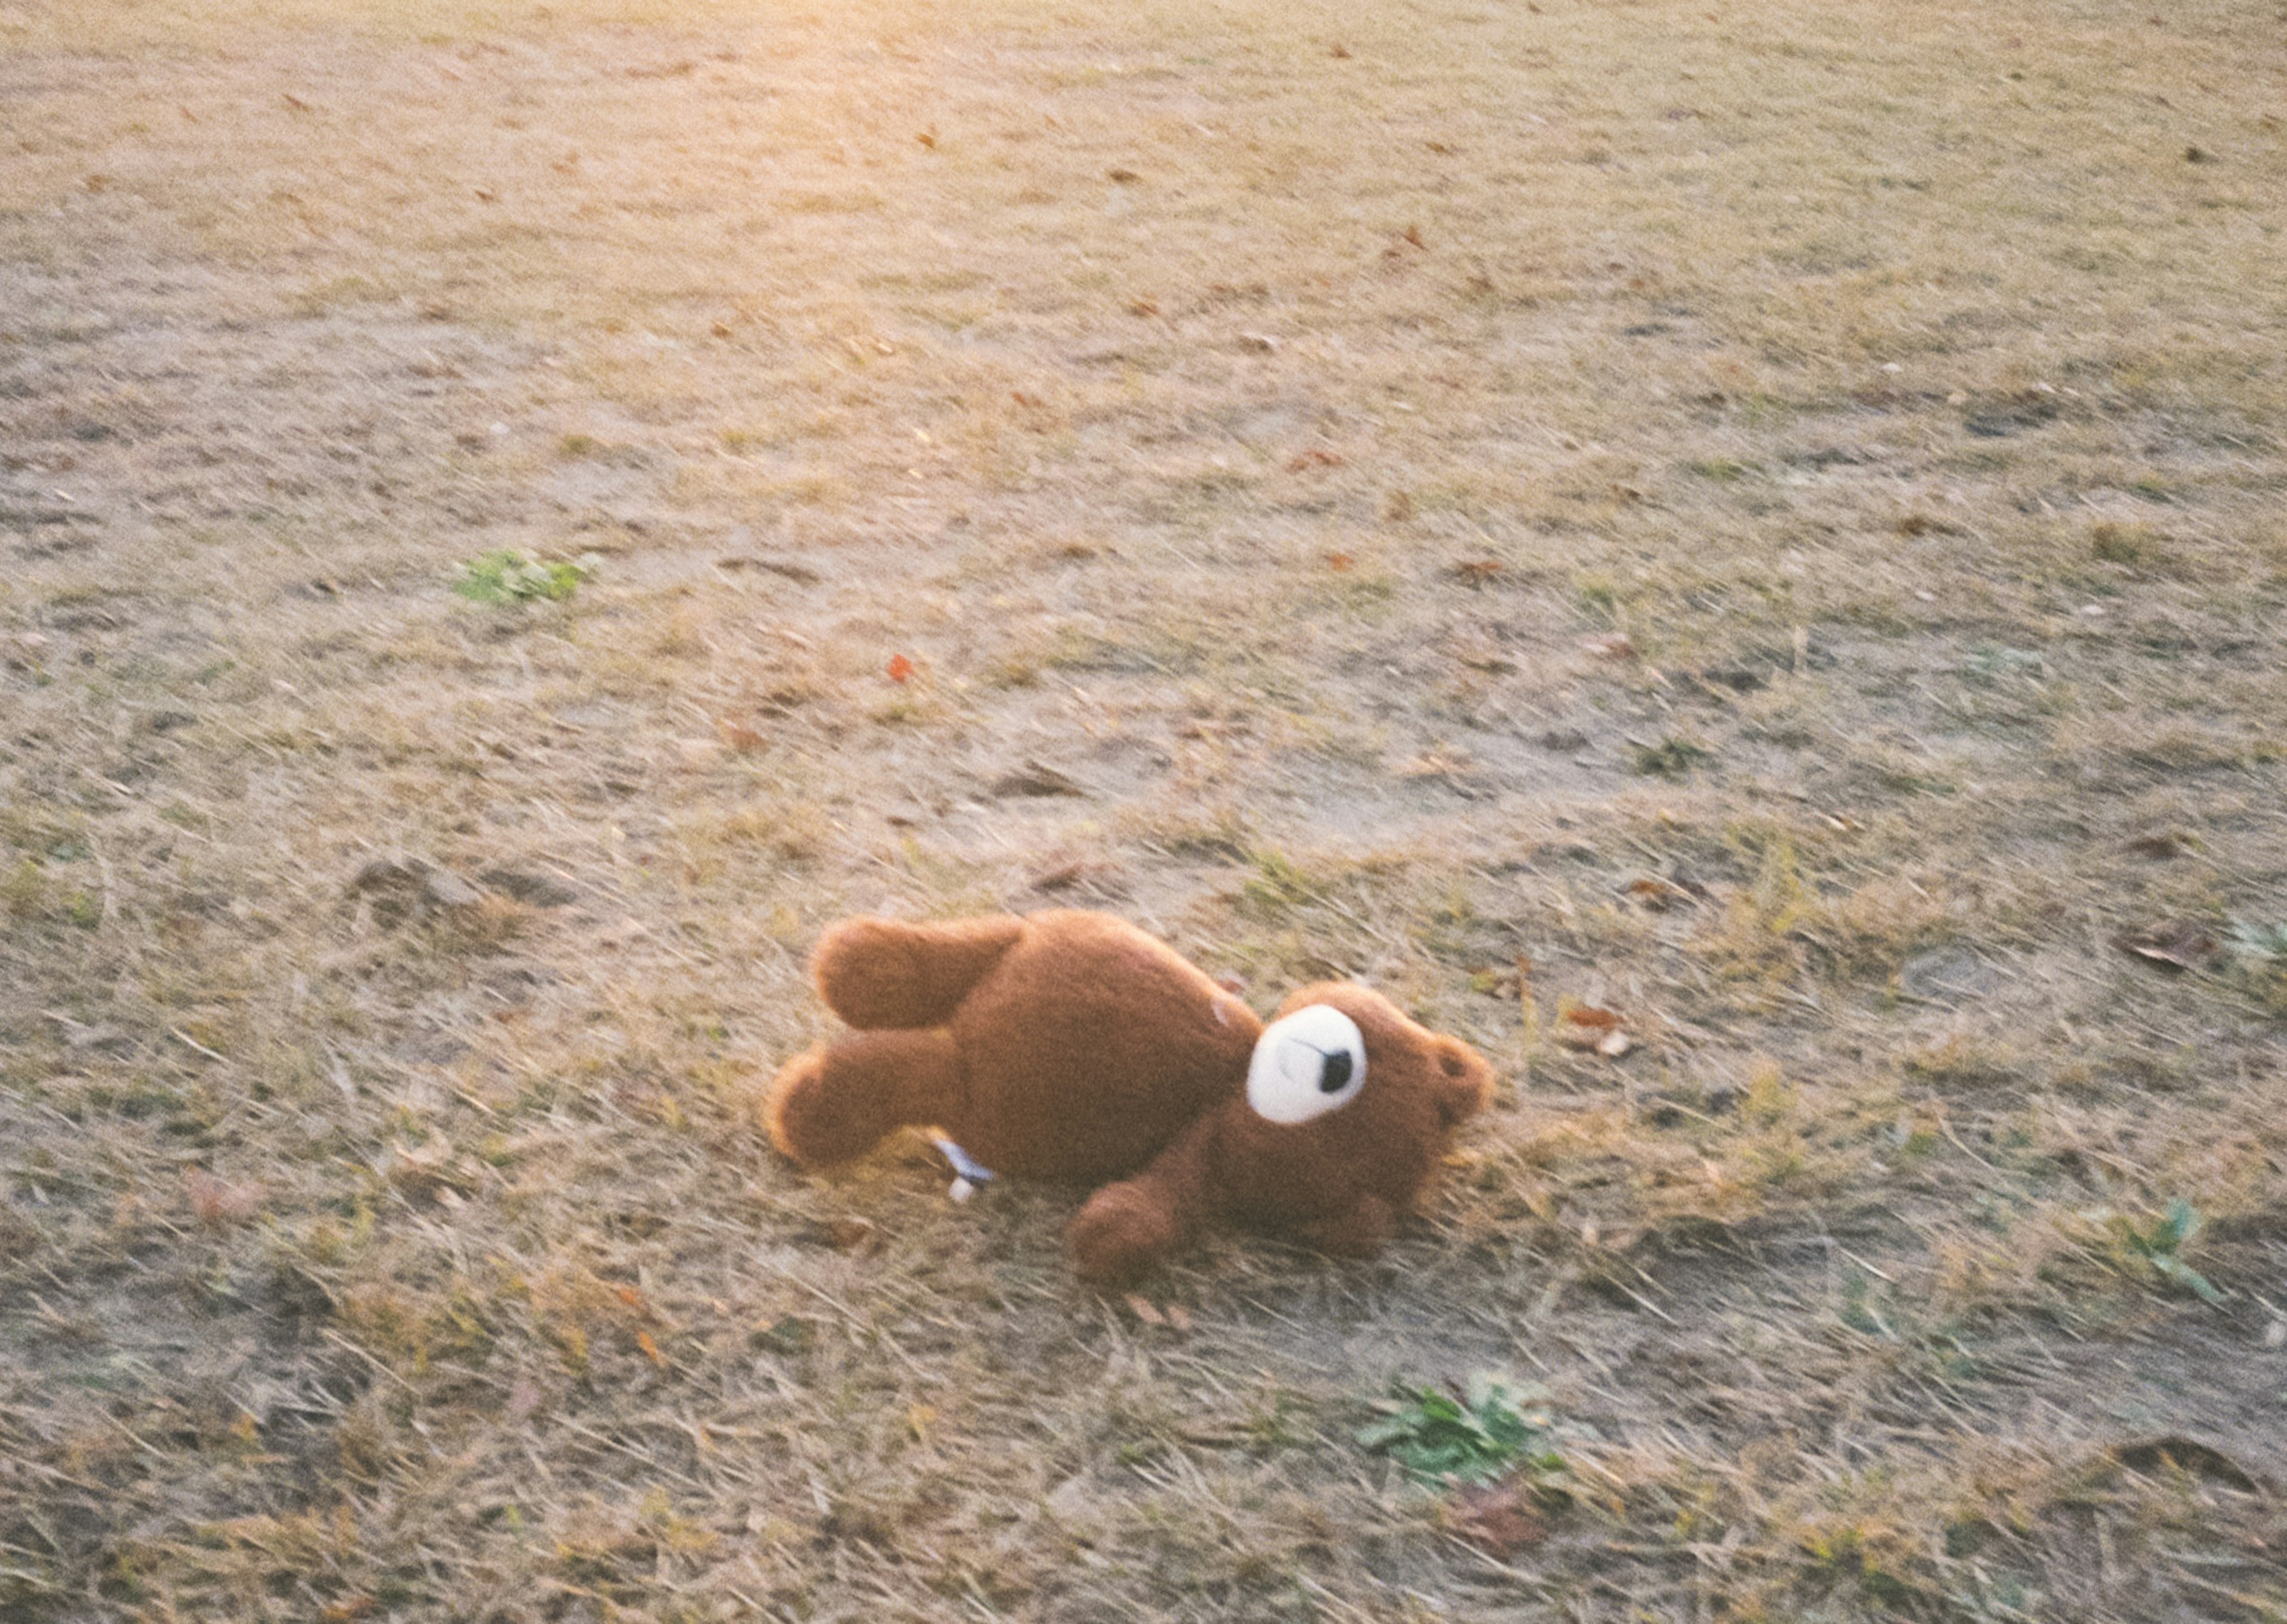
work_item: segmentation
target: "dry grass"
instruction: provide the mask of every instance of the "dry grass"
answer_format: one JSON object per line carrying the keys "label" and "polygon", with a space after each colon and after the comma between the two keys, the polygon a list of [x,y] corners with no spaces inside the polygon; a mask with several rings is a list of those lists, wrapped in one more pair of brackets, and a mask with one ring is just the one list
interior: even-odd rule
{"label": "dry grass", "polygon": [[[6,0],[0,22],[0,1618],[2260,1618],[2287,1615],[2287,967],[2230,929],[2286,920],[2287,64],[2273,2],[1932,4],[932,6],[273,4]],[[738,1102],[820,1023],[799,964],[825,920],[1079,900],[1120,909],[1270,1001],[1297,977],[1363,973],[1498,1059],[1503,1094],[1420,1224],[1364,1269],[1222,1239],[1134,1309],[1076,1288],[1056,1250],[1070,1192],[1003,1188],[958,1209],[919,1150],[819,1183],[771,1161]],[[1473,1548],[1466,1515],[1350,1441],[1388,1379],[1456,1380],[1485,1368],[1548,1386],[1579,1492],[1538,1538]],[[497,548],[601,565],[571,600],[486,608],[449,590],[460,562]],[[1577,1005],[1617,1009],[1639,1046],[1618,1062],[1555,1041]],[[2180,1198],[2205,1226],[2173,1250],[2162,1216]]]}

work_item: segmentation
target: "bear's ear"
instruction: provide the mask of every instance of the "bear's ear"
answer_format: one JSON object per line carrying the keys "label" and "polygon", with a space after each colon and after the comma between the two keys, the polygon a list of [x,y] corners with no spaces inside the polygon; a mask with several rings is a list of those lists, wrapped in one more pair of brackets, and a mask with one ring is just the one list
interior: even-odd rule
{"label": "bear's ear", "polygon": [[1439,1087],[1437,1102],[1441,1118],[1449,1129],[1481,1110],[1489,1100],[1493,1079],[1490,1065],[1466,1043],[1446,1034],[1434,1034],[1433,1041]]}

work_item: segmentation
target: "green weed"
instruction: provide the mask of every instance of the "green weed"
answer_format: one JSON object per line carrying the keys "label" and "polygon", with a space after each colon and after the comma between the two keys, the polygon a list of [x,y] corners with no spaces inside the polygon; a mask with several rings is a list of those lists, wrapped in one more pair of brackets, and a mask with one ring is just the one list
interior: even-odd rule
{"label": "green weed", "polygon": [[2189,1202],[2180,1198],[2171,1200],[2163,1216],[2142,1224],[2125,1214],[2109,1215],[2107,1228],[2124,1258],[2141,1264],[2169,1283],[2181,1287],[2212,1305],[2223,1303],[2225,1294],[2184,1261],[2181,1253],[2204,1226],[2204,1220]]}
{"label": "green weed", "polygon": [[1519,1469],[1538,1480],[1563,1475],[1566,1469],[1563,1455],[1553,1447],[1552,1422],[1542,1405],[1547,1394],[1535,1385],[1513,1391],[1500,1379],[1481,1374],[1471,1378],[1463,1397],[1458,1398],[1432,1386],[1392,1382],[1392,1398],[1380,1403],[1386,1414],[1358,1430],[1356,1440],[1367,1449],[1390,1456],[1415,1480],[1429,1484],[1488,1483]]}
{"label": "green weed", "polygon": [[464,562],[451,588],[456,595],[474,602],[495,605],[538,600],[564,601],[573,597],[582,583],[594,574],[599,562],[591,553],[575,560],[535,560],[515,550],[495,550]]}

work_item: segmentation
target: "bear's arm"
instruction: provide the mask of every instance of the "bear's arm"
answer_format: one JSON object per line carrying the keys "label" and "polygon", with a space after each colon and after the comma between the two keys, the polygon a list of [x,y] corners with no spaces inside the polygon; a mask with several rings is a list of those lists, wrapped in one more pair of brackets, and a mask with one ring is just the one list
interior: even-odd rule
{"label": "bear's arm", "polygon": [[1388,1202],[1373,1193],[1362,1193],[1349,1208],[1340,1213],[1301,1224],[1298,1236],[1312,1248],[1330,1256],[1349,1259],[1366,1259],[1377,1254],[1393,1227],[1396,1213]]}
{"label": "bear's arm", "polygon": [[1080,1275],[1096,1285],[1113,1285],[1129,1280],[1187,1247],[1215,1214],[1213,1166],[1215,1125],[1214,1113],[1195,1121],[1137,1176],[1101,1187],[1075,1216],[1067,1232],[1067,1244]]}

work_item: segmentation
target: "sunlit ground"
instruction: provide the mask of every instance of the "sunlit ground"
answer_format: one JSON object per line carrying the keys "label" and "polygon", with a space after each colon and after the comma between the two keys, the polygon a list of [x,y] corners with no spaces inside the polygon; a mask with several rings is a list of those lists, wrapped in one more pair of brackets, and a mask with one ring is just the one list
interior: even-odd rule
{"label": "sunlit ground", "polygon": [[[2287,13],[2264,4],[1690,4],[256,6],[0,1],[0,1619],[2196,1619],[2287,1612],[2287,831],[2280,798],[2287,701]],[[1077,1192],[1001,1187],[961,1208],[918,1143],[834,1181],[796,1176],[760,1142],[748,1093],[825,1026],[802,956],[837,915],[1108,907],[1272,1003],[1300,979],[1359,974],[1497,1061],[1501,1099],[1381,1262],[1351,1267],[1224,1235],[1131,1300],[1080,1289],[1057,1251]],[[1475,1497],[1413,1484],[1355,1437],[1392,1381],[1457,1384],[1478,1370],[1546,1385],[1563,1495]],[[455,593],[466,562],[491,574],[569,594],[488,605]],[[1616,1012],[1631,1052],[1577,1048],[1581,1006]]]}

